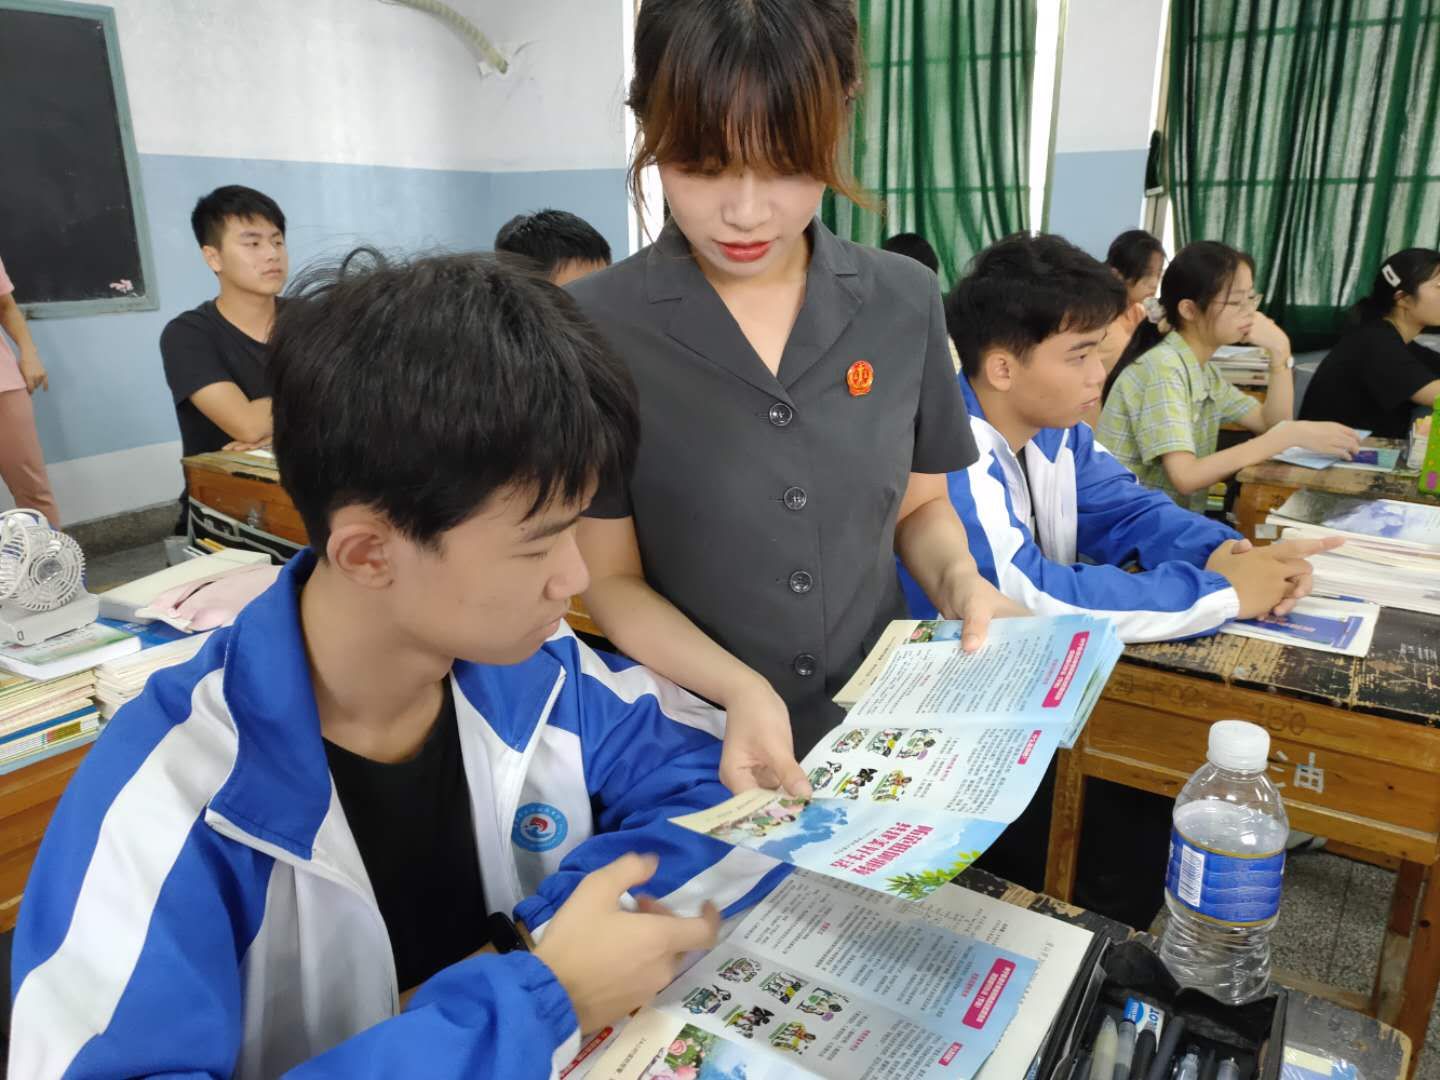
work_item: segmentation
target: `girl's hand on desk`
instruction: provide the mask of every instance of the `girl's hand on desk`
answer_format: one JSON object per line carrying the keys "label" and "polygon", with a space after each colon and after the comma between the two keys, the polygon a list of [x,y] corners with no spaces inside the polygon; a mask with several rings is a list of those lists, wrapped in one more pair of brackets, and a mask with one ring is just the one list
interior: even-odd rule
{"label": "girl's hand on desk", "polygon": [[1354,430],[1340,423],[1324,421],[1291,421],[1277,426],[1275,430],[1284,432],[1280,439],[1288,446],[1299,446],[1310,451],[1335,455],[1350,460],[1360,448],[1360,439]]}
{"label": "girl's hand on desk", "polygon": [[968,568],[960,568],[946,577],[941,589],[941,596],[932,597],[943,619],[960,619],[964,624],[962,631],[962,646],[965,652],[973,652],[982,645],[988,632],[989,623],[995,618],[1032,615],[1028,609],[1007,597],[985,579],[971,559]]}
{"label": "girl's hand on desk", "polygon": [[804,771],[795,759],[790,719],[785,703],[767,682],[757,677],[754,682],[723,701],[727,713],[726,730],[719,773],[721,782],[734,794],[757,787],[783,788],[794,797],[810,797],[812,790]]}

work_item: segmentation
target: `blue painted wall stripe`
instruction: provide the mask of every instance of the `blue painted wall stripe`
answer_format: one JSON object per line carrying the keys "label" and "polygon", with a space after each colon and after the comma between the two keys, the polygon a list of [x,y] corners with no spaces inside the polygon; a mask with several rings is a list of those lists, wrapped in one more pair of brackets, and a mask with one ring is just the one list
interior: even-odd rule
{"label": "blue painted wall stripe", "polygon": [[1059,152],[1055,154],[1051,178],[1050,231],[1064,236],[1096,257],[1103,259],[1112,240],[1121,232],[1138,226],[1144,192],[1144,176],[1147,153],[1145,149],[1132,150]]}
{"label": "blue painted wall stripe", "polygon": [[[398,251],[436,248],[489,250],[498,227],[513,214],[553,205],[582,215],[606,236],[618,256],[626,252],[626,209],[623,168],[493,173],[165,155],[139,156],[159,289],[160,311],[32,321],[32,331],[50,372],[51,392],[36,396],[37,421],[48,462],[57,462],[179,439],[178,431],[158,352],[159,333],[169,318],[215,294],[214,277],[203,262],[189,228],[189,213],[198,196],[224,183],[244,183],[269,193],[286,210],[293,270],[318,257],[339,254],[363,242]],[[17,284],[17,296],[24,301],[24,267],[6,266]]]}

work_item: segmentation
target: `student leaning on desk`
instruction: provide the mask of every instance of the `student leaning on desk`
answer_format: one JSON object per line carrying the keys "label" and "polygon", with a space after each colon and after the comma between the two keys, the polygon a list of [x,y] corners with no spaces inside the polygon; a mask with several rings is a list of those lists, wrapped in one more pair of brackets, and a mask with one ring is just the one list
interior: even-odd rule
{"label": "student leaning on desk", "polygon": [[[681,954],[713,943],[719,916],[748,906],[784,873],[771,861],[670,826],[670,816],[711,806],[728,796],[717,780],[723,716],[644,668],[593,652],[570,633],[561,616],[588,579],[574,539],[577,519],[599,480],[632,461],[639,429],[634,389],[620,364],[559,289],[483,256],[444,256],[370,269],[359,252],[337,274],[313,279],[279,315],[272,342],[276,460],[314,545],[189,664],[154,675],[142,697],[118,712],[63,796],[30,877],[15,936],[11,1076],[271,1076],[548,1078],[573,1055],[579,1034],[620,1018],[670,982]],[[484,956],[490,912],[513,913],[540,937],[535,951]],[[622,911],[626,891],[659,897]]]}
{"label": "student leaning on desk", "polygon": [[[1141,324],[1109,377],[1097,438],[1146,485],[1166,492],[1182,506],[1203,512],[1210,486],[1293,445],[1350,458],[1360,445],[1354,431],[1340,424],[1293,420],[1293,359],[1287,335],[1258,309],[1262,298],[1254,291],[1254,264],[1250,256],[1220,243],[1204,241],[1187,245],[1176,255],[1162,276],[1157,316]],[[1269,389],[1263,406],[1226,381],[1209,362],[1218,347],[1243,342],[1263,346],[1270,355]],[[1218,432],[1223,423],[1237,423],[1256,437],[1218,451]]]}

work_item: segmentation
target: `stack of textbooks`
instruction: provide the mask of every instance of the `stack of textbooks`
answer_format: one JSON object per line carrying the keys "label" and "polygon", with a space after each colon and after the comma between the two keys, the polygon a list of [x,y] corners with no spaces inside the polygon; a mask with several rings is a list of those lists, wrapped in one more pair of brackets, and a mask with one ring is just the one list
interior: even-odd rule
{"label": "stack of textbooks", "polygon": [[67,633],[32,644],[0,644],[0,670],[31,679],[43,681],[89,670],[105,662],[139,651],[142,643],[135,635],[115,624],[100,620]]}
{"label": "stack of textbooks", "polygon": [[1259,346],[1222,346],[1216,350],[1210,361],[1215,370],[1230,383],[1243,386],[1268,386],[1269,361],[1267,352]]}
{"label": "stack of textbooks", "polygon": [[140,636],[144,647],[141,652],[102,664],[96,671],[96,700],[101,718],[107,721],[124,705],[142,692],[150,675],[159,670],[185,663],[198,653],[211,634],[184,635],[158,625]]}
{"label": "stack of textbooks", "polygon": [[1314,573],[1314,592],[1321,595],[1366,601],[1384,606],[1440,615],[1440,507],[1392,500],[1370,500],[1300,489],[1266,519],[1287,538],[1345,537],[1343,547],[1309,557]]}
{"label": "stack of textbooks", "polygon": [[38,681],[17,675],[0,673],[0,774],[7,773],[94,740],[100,730],[100,718],[94,702],[95,676],[90,670],[45,681]]}

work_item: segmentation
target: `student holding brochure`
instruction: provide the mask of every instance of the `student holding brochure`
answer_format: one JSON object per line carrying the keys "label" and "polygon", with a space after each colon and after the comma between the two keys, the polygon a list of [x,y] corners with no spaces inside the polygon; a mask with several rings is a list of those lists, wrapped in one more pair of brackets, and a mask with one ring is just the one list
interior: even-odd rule
{"label": "student holding brochure", "polygon": [[[672,981],[680,954],[713,944],[720,914],[747,908],[784,874],[772,862],[681,831],[665,819],[719,802],[720,713],[671,683],[580,643],[561,621],[570,596],[587,584],[574,527],[600,475],[623,470],[638,437],[634,389],[618,362],[562,291],[486,256],[438,256],[386,267],[357,252],[338,272],[312,278],[280,313],[271,343],[276,459],[314,546],[185,665],[156,673],[141,697],[121,708],[64,793],[31,872],[14,940],[11,1076],[281,1076],[545,1079],[575,1056],[579,1036],[620,1019]],[[489,912],[514,915],[538,934],[534,953],[475,954],[491,942]],[[628,911],[627,890],[661,898]]]}
{"label": "student holding brochure", "polygon": [[841,725],[831,730],[803,760],[816,795],[809,801],[765,790],[749,791],[711,809],[675,819],[682,826],[787,862],[905,899],[921,899],[946,884],[971,864],[1028,807],[1058,747],[1073,745],[1123,648],[1108,621],[1078,614],[1056,618],[1014,618],[993,625],[985,649],[969,655],[959,646],[959,623],[919,624],[918,641],[901,643],[889,632],[877,647],[872,679]]}

